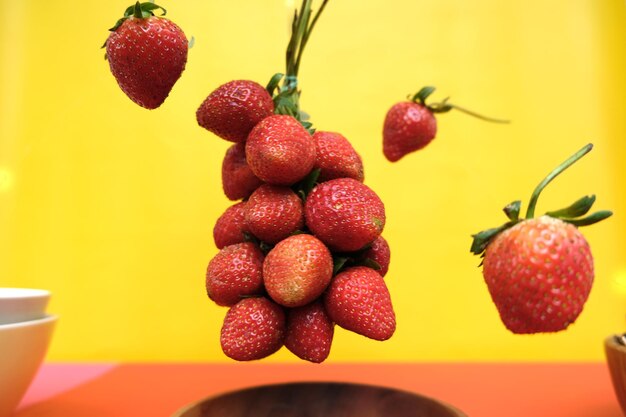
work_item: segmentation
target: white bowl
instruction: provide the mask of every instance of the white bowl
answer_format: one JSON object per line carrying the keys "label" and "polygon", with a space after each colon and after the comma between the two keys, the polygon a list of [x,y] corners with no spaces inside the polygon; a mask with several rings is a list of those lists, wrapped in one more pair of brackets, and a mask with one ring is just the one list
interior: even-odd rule
{"label": "white bowl", "polygon": [[0,417],[9,417],[15,409],[26,391],[44,358],[58,317],[53,315],[49,315],[41,319],[17,323],[0,325]]}
{"label": "white bowl", "polygon": [[5,324],[39,319],[45,317],[45,312],[50,296],[50,291],[38,289],[14,288],[0,288],[0,325]]}

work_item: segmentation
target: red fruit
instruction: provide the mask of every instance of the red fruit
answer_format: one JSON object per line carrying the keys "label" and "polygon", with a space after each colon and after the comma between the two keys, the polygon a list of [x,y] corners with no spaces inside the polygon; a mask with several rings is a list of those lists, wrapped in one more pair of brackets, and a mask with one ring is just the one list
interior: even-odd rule
{"label": "red fruit", "polygon": [[341,178],[328,181],[317,185],[308,196],[305,205],[305,214],[306,224],[313,233],[333,250],[346,252],[357,250],[374,241],[381,233],[385,224],[385,210],[382,202],[375,192],[365,185],[356,180],[349,178]]}
{"label": "red fruit", "polygon": [[180,77],[186,65],[188,48],[188,42],[183,32],[176,24],[165,18],[153,16],[150,11],[135,11],[135,7],[131,5],[120,24],[113,28],[106,42],[106,57],[109,62],[110,70],[124,93],[137,104],[145,108],[154,109],[160,106],[168,96],[173,86]]}
{"label": "red fruit", "polygon": [[265,118],[273,114],[274,106],[271,96],[264,87],[255,82],[246,80],[235,80],[222,85],[212,92],[199,107],[196,114],[198,124],[223,139],[233,142],[245,142],[248,135],[255,125]]}
{"label": "red fruit", "polygon": [[390,260],[390,249],[386,240],[380,235],[372,244],[370,249],[367,250],[363,255],[364,258],[369,258],[379,264],[381,268],[378,272],[384,277],[388,271]]}
{"label": "red fruit", "polygon": [[284,312],[280,306],[263,297],[245,298],[229,309],[226,315],[221,332],[221,346],[223,351],[228,357],[240,361],[247,361],[261,359],[274,353],[282,347],[286,328]]}
{"label": "red fruit", "polygon": [[350,143],[345,137],[338,133],[317,131],[313,136],[313,140],[316,146],[316,162],[314,168],[320,168],[319,182],[323,182],[331,179],[347,177],[355,179],[362,182],[364,178],[362,159],[356,152]]}
{"label": "red fruit", "polygon": [[418,150],[426,146],[435,137],[437,129],[436,119],[431,110],[427,108],[424,104],[412,102],[400,102],[391,107],[387,114],[384,122],[383,135],[383,152],[385,156],[389,161],[393,162],[397,161],[407,154]]}
{"label": "red fruit", "polygon": [[249,135],[246,144],[246,155],[248,164],[256,176],[267,183],[281,185],[291,185],[305,177],[311,170],[315,163],[315,144],[307,130],[293,117],[284,115],[274,115],[266,118],[256,125]]}
{"label": "red fruit", "polygon": [[248,228],[256,237],[265,242],[273,244],[278,242],[292,234],[295,231],[302,228],[304,224],[303,207],[301,199],[288,187],[275,186],[267,184],[262,184],[251,196],[247,203],[245,217],[246,223]]}
{"label": "red fruit", "polygon": [[284,344],[289,350],[301,359],[316,363],[322,363],[329,355],[334,333],[334,324],[325,311],[322,301],[318,300],[308,305],[292,309],[287,312],[287,329]]}
{"label": "red fruit", "polygon": [[395,314],[393,309],[389,292],[381,275],[373,269],[366,267],[353,267],[340,272],[331,282],[329,287],[324,296],[324,304],[329,317],[338,325],[346,329],[376,340],[388,340],[395,331],[396,325]]}
{"label": "red fruit", "polygon": [[286,307],[298,307],[310,303],[321,295],[328,285],[332,277],[333,269],[333,260],[330,252],[320,240],[311,235],[305,234],[299,234],[287,238],[279,242],[268,254],[263,265],[264,284],[267,292],[274,301]]}
{"label": "red fruit", "polygon": [[523,221],[497,235],[487,246],[483,263],[483,275],[492,298],[506,327],[514,333],[556,332],[565,329],[574,322],[582,311],[591,289],[594,277],[593,259],[588,243],[576,227],[561,220],[545,216]]}
{"label": "red fruit", "polygon": [[244,242],[246,239],[245,235],[248,231],[245,221],[245,212],[246,202],[240,202],[229,207],[218,219],[215,224],[213,231],[213,235],[216,247],[220,249],[224,248],[226,246]]}
{"label": "red fruit", "polygon": [[222,184],[225,195],[231,200],[237,200],[246,198],[263,183],[260,179],[255,176],[246,162],[245,149],[245,144],[233,144],[227,151],[222,164]]}
{"label": "red fruit", "polygon": [[209,263],[206,275],[206,288],[209,298],[221,306],[230,306],[240,301],[242,297],[260,294],[263,290],[263,283],[262,268],[264,256],[257,245],[251,242],[246,242],[228,246],[221,250]]}

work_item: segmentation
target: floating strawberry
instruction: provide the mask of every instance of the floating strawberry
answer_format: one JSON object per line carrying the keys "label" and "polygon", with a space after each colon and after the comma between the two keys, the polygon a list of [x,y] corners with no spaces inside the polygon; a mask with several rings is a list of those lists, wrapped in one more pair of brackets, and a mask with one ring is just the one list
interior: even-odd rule
{"label": "floating strawberry", "polygon": [[284,343],[289,350],[301,359],[316,363],[321,363],[328,357],[331,347],[334,334],[334,324],[327,314],[322,301],[318,300],[310,304],[297,308],[289,309],[287,313],[287,328]]}
{"label": "floating strawberry", "polygon": [[245,212],[246,202],[241,202],[231,206],[220,216],[216,222],[213,231],[213,235],[215,244],[220,250],[226,246],[244,242],[246,239],[246,234],[248,231],[245,220]]}
{"label": "floating strawberry", "polygon": [[338,325],[346,329],[376,340],[387,340],[395,333],[396,324],[395,315],[391,301],[390,295],[383,278],[379,273],[368,267],[360,266],[346,269],[334,277],[324,297],[325,308],[330,318]]}
{"label": "floating strawberry", "polygon": [[235,200],[246,198],[263,183],[258,177],[256,177],[248,165],[245,156],[245,145],[240,143],[231,146],[227,151],[222,164],[222,183],[224,192],[228,199]]}
{"label": "floating strawberry", "polygon": [[356,251],[373,242],[381,233],[384,227],[386,218],[384,206],[377,194],[368,187],[360,182],[351,178],[342,178],[328,181],[317,185],[310,194],[305,203],[305,214],[306,224],[313,234],[332,249],[341,252]]}
{"label": "floating strawberry", "polygon": [[484,120],[499,123],[508,123],[508,121],[490,118],[478,114],[456,105],[449,103],[447,98],[440,103],[426,104],[425,99],[434,92],[435,87],[424,87],[408,101],[397,103],[390,108],[386,115],[383,130],[383,152],[388,161],[395,162],[404,156],[423,148],[435,138],[437,131],[437,123],[434,114],[447,112],[453,109],[458,110]]}
{"label": "floating strawberry", "polygon": [[221,138],[229,141],[242,143],[246,141],[248,135],[258,122],[273,114],[274,106],[271,96],[264,87],[253,81],[243,80],[235,80],[223,84],[211,93],[198,108],[196,115],[198,124]]}
{"label": "floating strawberry", "polygon": [[110,29],[111,33],[105,43],[106,55],[113,75],[124,93],[137,104],[148,109],[155,109],[162,104],[181,75],[186,66],[188,47],[188,42],[182,30],[175,24],[166,18],[154,16],[153,10],[160,9],[166,14],[166,10],[156,4],[148,2],[138,3],[127,8],[122,18]]}
{"label": "floating strawberry", "polygon": [[517,200],[503,208],[510,221],[499,227],[481,232],[473,236],[472,253],[483,256],[483,275],[491,296],[504,324],[511,332],[521,334],[528,333],[557,332],[565,329],[576,320],[582,311],[591,289],[594,277],[593,260],[589,245],[577,227],[595,223],[609,217],[612,213],[608,211],[600,211],[585,217],[595,201],[595,196],[585,196],[565,209],[549,212],[538,218],[533,218],[538,197],[548,183],[592,149],[591,143],[573,155],[547,176],[534,190],[524,219],[519,218],[521,202]]}
{"label": "floating strawberry", "polygon": [[274,301],[286,307],[298,307],[310,303],[322,294],[330,282],[333,272],[333,260],[330,252],[320,240],[311,235],[305,234],[298,234],[287,238],[281,241],[268,253],[263,265],[263,273],[265,289]]}
{"label": "floating strawberry", "polygon": [[251,195],[247,203],[245,217],[247,228],[254,236],[267,243],[274,244],[280,241],[302,227],[304,222],[302,201],[290,188],[286,187],[263,184]]}
{"label": "floating strawberry", "polygon": [[318,181],[323,182],[332,179],[348,177],[362,182],[364,178],[363,166],[361,158],[354,149],[350,143],[345,137],[338,133],[317,131],[313,136],[313,140],[316,146],[316,161],[314,167],[320,169]]}
{"label": "floating strawberry", "polygon": [[221,346],[223,351],[228,357],[240,361],[247,361],[261,359],[274,353],[282,347],[286,330],[285,315],[281,307],[263,296],[253,298],[245,298],[230,308],[226,315],[221,332]]}

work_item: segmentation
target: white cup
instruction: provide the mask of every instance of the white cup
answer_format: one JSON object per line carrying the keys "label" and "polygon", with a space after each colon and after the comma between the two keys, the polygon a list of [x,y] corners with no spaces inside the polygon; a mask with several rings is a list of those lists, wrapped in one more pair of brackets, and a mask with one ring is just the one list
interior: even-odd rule
{"label": "white cup", "polygon": [[50,298],[50,291],[38,289],[14,288],[0,288],[0,325],[25,321],[40,319],[44,317],[47,305]]}

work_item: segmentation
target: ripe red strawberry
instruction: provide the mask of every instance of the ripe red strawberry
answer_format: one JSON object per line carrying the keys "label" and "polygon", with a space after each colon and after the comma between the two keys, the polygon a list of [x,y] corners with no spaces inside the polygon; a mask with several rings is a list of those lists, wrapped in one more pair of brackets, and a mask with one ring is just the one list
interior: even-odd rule
{"label": "ripe red strawberry", "polygon": [[308,305],[288,310],[287,315],[287,329],[284,344],[289,350],[301,359],[316,363],[321,363],[328,357],[331,347],[334,334],[334,324],[327,314],[322,301],[318,300]]}
{"label": "ripe red strawberry", "polygon": [[380,236],[372,243],[370,250],[369,248],[363,255],[365,259],[369,258],[377,263],[382,268],[378,272],[384,277],[388,271],[390,260],[390,249],[388,244],[384,237]]}
{"label": "ripe red strawberry", "polygon": [[222,183],[224,192],[228,199],[233,200],[237,200],[246,198],[263,183],[260,179],[255,176],[246,162],[245,149],[245,144],[233,144],[227,151],[222,164]]}
{"label": "ripe red strawberry", "polygon": [[224,353],[233,360],[244,361],[257,360],[268,356],[274,353],[282,347],[286,330],[285,315],[280,306],[263,297],[245,298],[229,309],[226,315],[221,332],[221,346]]}
{"label": "ripe red strawberry", "polygon": [[231,306],[238,302],[241,298],[262,293],[263,287],[262,267],[264,259],[264,255],[256,244],[249,241],[228,246],[221,250],[209,263],[206,275],[206,288],[209,298],[221,306]]}
{"label": "ripe red strawberry", "polygon": [[311,170],[315,163],[315,145],[309,132],[293,117],[284,115],[274,115],[266,118],[256,125],[249,135],[246,144],[246,155],[248,164],[256,176],[267,183],[281,185],[291,185],[305,177]]}
{"label": "ripe red strawberry", "polygon": [[342,178],[328,181],[317,185],[309,195],[305,203],[305,214],[306,224],[313,234],[335,251],[346,252],[358,250],[371,243],[381,234],[385,224],[385,210],[382,202],[375,192],[365,185],[356,180],[349,178]]}
{"label": "ripe red strawberry", "polygon": [[124,93],[137,104],[145,108],[154,109],[160,106],[168,96],[173,86],[180,77],[186,65],[188,48],[188,42],[183,32],[176,24],[165,18],[153,16],[152,10],[159,8],[166,12],[161,7],[149,2],[140,4],[138,1],[135,6],[130,6],[126,11],[124,17],[113,27],[105,44],[106,48],[106,57],[109,62],[110,70]]}
{"label": "ripe red strawberry", "polygon": [[389,161],[393,162],[397,161],[407,154],[418,150],[424,147],[434,139],[437,129],[437,125],[436,120],[433,114],[424,104],[411,102],[399,102],[390,108],[385,118],[383,130],[383,152],[385,156]]}
{"label": "ripe red strawberry", "polygon": [[333,271],[333,260],[330,252],[320,240],[311,235],[305,234],[298,234],[287,238],[281,241],[268,253],[263,265],[263,272],[265,288],[271,298],[276,302],[287,307],[298,307],[310,303],[322,294],[331,280]]}
{"label": "ripe red strawberry", "polygon": [[545,186],[555,177],[592,149],[590,143],[560,165],[539,184],[531,197],[525,219],[519,219],[521,201],[515,201],[503,209],[510,220],[500,227],[486,230],[475,235],[471,250],[475,254],[483,256],[483,275],[493,301],[505,326],[513,333],[557,332],[565,329],[576,320],[582,311],[591,289],[594,277],[593,259],[588,243],[576,227],[592,224],[610,216],[612,212],[602,211],[583,217],[591,209],[596,196],[583,197],[567,208],[551,212],[538,218],[533,218],[538,197]]}
{"label": "ripe red strawberry", "polygon": [[222,85],[212,92],[199,107],[196,114],[198,124],[221,138],[229,141],[242,143],[246,141],[248,135],[255,125],[265,118],[273,114],[274,106],[271,96],[264,87],[253,81],[243,80],[235,80]]}
{"label": "ripe red strawberry", "polygon": [[355,179],[362,182],[364,178],[362,159],[356,152],[350,143],[345,137],[338,133],[317,131],[313,136],[313,140],[316,146],[316,160],[314,168],[320,168],[319,182],[323,182],[331,179],[347,177]]}
{"label": "ripe red strawberry", "polygon": [[376,340],[387,340],[395,333],[396,324],[395,315],[391,301],[390,295],[383,278],[379,273],[368,267],[359,266],[346,269],[333,278],[324,296],[324,304],[329,317],[338,325],[346,329]]}
{"label": "ripe red strawberry", "polygon": [[286,187],[263,184],[258,189],[253,192],[248,201],[246,207],[245,219],[248,229],[256,237],[265,242],[273,244],[278,242],[287,237],[295,231],[302,228],[304,224],[303,209],[302,201],[290,188]]}
{"label": "ripe red strawberry", "polygon": [[220,249],[224,248],[226,246],[244,242],[246,239],[245,235],[248,231],[245,220],[245,212],[246,202],[240,202],[229,207],[218,219],[215,224],[213,231],[213,235],[216,247]]}

